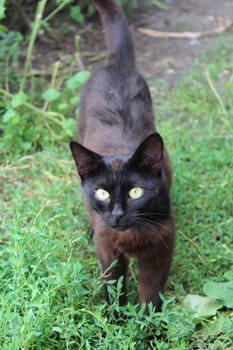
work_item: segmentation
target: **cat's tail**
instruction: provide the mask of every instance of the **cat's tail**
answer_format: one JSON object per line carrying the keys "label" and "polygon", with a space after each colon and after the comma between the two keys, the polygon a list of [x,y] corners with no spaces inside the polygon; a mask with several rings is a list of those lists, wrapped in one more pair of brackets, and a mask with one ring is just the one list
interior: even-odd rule
{"label": "cat's tail", "polygon": [[126,20],[122,10],[118,4],[113,0],[93,0],[96,7],[100,15],[105,34],[105,36],[108,52],[108,58],[109,64],[118,65],[122,67],[130,68],[135,66],[134,48],[132,38],[130,34]]}

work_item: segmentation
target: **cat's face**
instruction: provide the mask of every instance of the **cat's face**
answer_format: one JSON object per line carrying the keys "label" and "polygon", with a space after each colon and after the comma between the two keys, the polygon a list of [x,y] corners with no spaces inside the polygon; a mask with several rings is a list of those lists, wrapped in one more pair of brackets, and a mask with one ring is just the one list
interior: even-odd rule
{"label": "cat's face", "polygon": [[141,229],[155,224],[166,218],[169,214],[170,207],[168,191],[162,175],[163,157],[163,145],[161,137],[156,133],[147,138],[138,148],[130,158],[124,156],[114,157],[103,157],[87,149],[75,142],[71,142],[71,148],[87,199],[92,209],[96,211],[107,225],[119,231],[124,231],[131,227]]}

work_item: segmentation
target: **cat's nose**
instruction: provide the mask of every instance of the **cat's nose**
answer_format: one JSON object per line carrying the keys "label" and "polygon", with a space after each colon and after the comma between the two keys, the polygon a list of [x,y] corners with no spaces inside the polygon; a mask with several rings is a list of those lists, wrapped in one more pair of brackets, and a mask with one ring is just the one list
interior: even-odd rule
{"label": "cat's nose", "polygon": [[114,217],[114,221],[117,223],[119,223],[120,219],[123,217],[124,213],[121,207],[117,206],[114,206],[114,207],[112,211],[112,216]]}

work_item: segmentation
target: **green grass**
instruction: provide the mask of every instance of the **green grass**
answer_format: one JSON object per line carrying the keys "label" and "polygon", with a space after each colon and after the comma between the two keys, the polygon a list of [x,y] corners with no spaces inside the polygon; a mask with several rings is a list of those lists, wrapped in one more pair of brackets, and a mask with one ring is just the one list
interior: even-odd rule
{"label": "green grass", "polygon": [[[223,274],[233,268],[232,236],[233,226],[232,190],[233,186],[233,144],[232,140],[233,130],[233,92],[232,65],[232,54],[223,49],[208,56],[209,64],[204,60],[195,64],[190,72],[172,88],[168,89],[165,83],[158,96],[153,97],[157,106],[157,125],[164,138],[172,160],[174,171],[173,200],[177,226],[177,238],[174,259],[165,297],[164,311],[156,315],[152,310],[150,316],[144,318],[137,302],[136,281],[133,262],[129,274],[129,304],[121,310],[125,319],[120,323],[114,322],[113,311],[119,306],[115,303],[108,309],[103,301],[100,266],[95,256],[89,228],[89,222],[82,200],[75,169],[67,143],[51,143],[51,147],[46,146],[43,151],[19,155],[16,149],[4,156],[0,169],[0,260],[0,342],[2,350],[35,349],[101,349],[135,349],[190,350],[194,349],[229,350],[233,348],[232,310],[222,308],[214,317],[194,319],[192,311],[185,309],[182,302],[187,293],[203,295],[203,286],[207,280],[224,281]],[[112,290],[113,300],[119,290]],[[156,81],[149,84],[160,84]]]}

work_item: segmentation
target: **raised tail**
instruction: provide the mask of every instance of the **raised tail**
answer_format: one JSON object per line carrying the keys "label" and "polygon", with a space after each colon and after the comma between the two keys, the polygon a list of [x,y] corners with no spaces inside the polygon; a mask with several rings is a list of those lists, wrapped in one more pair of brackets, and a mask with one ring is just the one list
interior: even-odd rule
{"label": "raised tail", "polygon": [[126,20],[122,10],[118,4],[113,0],[93,0],[96,7],[100,15],[105,34],[106,41],[108,53],[108,60],[109,64],[118,65],[129,68],[135,66],[134,48],[133,43]]}

